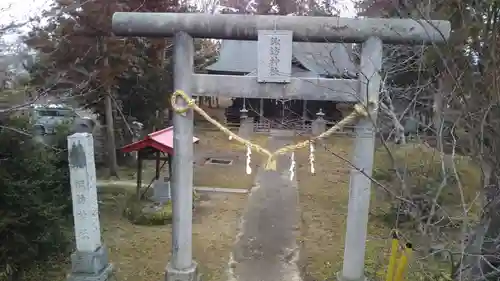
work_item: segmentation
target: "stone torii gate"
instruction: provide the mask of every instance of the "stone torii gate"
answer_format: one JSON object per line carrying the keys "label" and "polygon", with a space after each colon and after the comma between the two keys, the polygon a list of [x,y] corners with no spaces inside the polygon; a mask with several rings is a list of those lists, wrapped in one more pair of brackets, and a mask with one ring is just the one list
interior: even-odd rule
{"label": "stone torii gate", "polygon": [[[382,43],[399,44],[412,44],[443,43],[449,38],[450,24],[446,21],[418,21],[410,19],[352,19],[328,17],[230,15],[118,12],[113,15],[112,27],[117,36],[174,37],[174,86],[176,90],[182,90],[189,95],[205,96],[286,99],[331,100],[342,102],[378,102],[379,90],[381,85]],[[177,154],[173,163],[172,190],[173,213],[172,234],[172,257],[166,269],[166,281],[197,280],[197,265],[192,258],[192,231],[193,147],[191,143],[193,135],[193,113],[190,109],[185,115],[174,114],[174,145]],[[343,269],[339,277],[343,280],[356,281],[364,279],[364,264],[371,182],[366,175],[371,176],[374,150],[375,132],[373,121],[376,116],[358,121],[353,164],[364,173],[351,169],[350,190]],[[312,42],[325,42],[362,43],[360,78],[356,80],[313,78],[291,78],[288,66],[283,64],[291,54],[291,38],[295,41]],[[205,38],[243,40],[258,40],[263,42],[259,50],[259,76],[240,76],[193,74],[194,47],[192,38]],[[272,59],[269,53],[270,41],[278,39],[284,43]],[[268,61],[277,59],[282,62],[270,66]]]}

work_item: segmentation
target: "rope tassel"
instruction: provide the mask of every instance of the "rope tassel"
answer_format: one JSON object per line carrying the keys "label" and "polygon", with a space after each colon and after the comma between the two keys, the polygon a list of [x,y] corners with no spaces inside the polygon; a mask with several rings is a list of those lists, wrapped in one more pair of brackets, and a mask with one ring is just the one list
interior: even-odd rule
{"label": "rope tassel", "polygon": [[291,157],[291,162],[289,170],[290,174],[290,180],[291,182],[294,178],[295,174],[295,167],[296,165],[294,152],[292,152]]}
{"label": "rope tassel", "polygon": [[314,154],[315,150],[314,143],[312,142],[310,142],[309,147],[309,154],[310,170],[311,174],[315,175],[315,168],[314,164],[315,160]]}
{"label": "rope tassel", "polygon": [[274,170],[272,171],[276,170],[276,161],[273,155],[270,155],[267,160],[265,167],[265,170]]}
{"label": "rope tassel", "polygon": [[250,165],[251,163],[251,148],[248,144],[247,148],[247,152],[246,157],[247,155],[246,164],[246,171],[247,175],[250,175],[252,173],[252,169]]}

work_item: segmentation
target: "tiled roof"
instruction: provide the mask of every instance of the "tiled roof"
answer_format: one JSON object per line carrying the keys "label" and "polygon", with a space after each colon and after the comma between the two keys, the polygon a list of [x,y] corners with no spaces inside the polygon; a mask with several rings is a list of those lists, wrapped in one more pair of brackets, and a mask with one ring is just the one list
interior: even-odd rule
{"label": "tiled roof", "polygon": [[[346,70],[351,73],[356,73],[356,67],[352,59],[352,44],[328,43],[306,43],[298,42],[293,44],[293,50],[292,52],[293,58],[309,71],[313,73],[305,76],[331,76],[336,77],[341,76]],[[222,40],[221,45],[220,54],[217,62],[205,68],[210,71],[244,73],[250,73],[256,71],[258,58],[257,51],[257,41],[248,41]],[[300,68],[296,67],[292,72],[300,72]]]}

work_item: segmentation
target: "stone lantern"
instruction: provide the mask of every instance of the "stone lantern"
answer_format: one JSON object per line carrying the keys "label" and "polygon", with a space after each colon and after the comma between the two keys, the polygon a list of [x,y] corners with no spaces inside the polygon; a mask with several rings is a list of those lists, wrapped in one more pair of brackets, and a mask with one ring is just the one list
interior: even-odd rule
{"label": "stone lantern", "polygon": [[316,114],[317,117],[316,118],[312,123],[311,130],[312,128],[312,134],[316,136],[326,131],[326,120],[324,119],[325,113],[324,113],[321,108]]}
{"label": "stone lantern", "polygon": [[242,121],[247,119],[248,117],[248,111],[245,106],[240,110],[240,118]]}

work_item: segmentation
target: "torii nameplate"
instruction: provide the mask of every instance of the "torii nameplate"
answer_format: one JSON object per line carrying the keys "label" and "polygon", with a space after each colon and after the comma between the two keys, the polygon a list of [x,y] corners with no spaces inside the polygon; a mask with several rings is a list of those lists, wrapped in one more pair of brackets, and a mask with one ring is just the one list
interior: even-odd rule
{"label": "torii nameplate", "polygon": [[293,31],[277,30],[258,30],[258,66],[257,73],[258,77],[257,81],[260,83],[289,83],[291,78],[292,47],[293,37]]}

